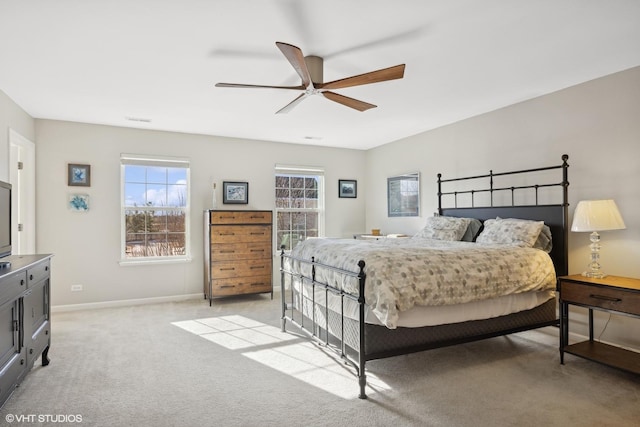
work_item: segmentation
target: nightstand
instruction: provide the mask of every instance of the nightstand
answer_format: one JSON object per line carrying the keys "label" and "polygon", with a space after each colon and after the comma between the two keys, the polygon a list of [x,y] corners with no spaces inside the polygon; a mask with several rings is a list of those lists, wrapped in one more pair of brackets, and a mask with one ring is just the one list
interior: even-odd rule
{"label": "nightstand", "polygon": [[405,234],[393,234],[383,235],[361,234],[354,234],[353,237],[355,239],[371,239],[376,240],[387,239],[400,238],[404,238],[411,237]]}
{"label": "nightstand", "polygon": [[[601,279],[591,278],[580,275],[558,277],[558,287],[560,294],[560,362],[564,365],[564,352],[568,353],[623,370],[640,374],[640,353],[628,350],[593,340],[593,310],[598,310],[640,318],[640,279],[610,276]],[[589,340],[569,345],[568,343],[569,305],[581,306],[588,309],[589,319]]]}
{"label": "nightstand", "polygon": [[363,234],[355,234],[353,235],[354,239],[372,239],[376,240],[385,239],[386,237],[385,235],[381,235]]}

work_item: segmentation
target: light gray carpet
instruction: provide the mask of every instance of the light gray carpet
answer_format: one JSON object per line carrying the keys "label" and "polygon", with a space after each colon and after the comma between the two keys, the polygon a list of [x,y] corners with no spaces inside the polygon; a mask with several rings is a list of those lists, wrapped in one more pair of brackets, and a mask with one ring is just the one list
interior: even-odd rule
{"label": "light gray carpet", "polygon": [[[640,419],[640,377],[567,355],[564,366],[559,364],[556,328],[552,328],[367,363],[372,387],[368,400],[357,399],[357,381],[350,369],[296,335],[279,333],[279,299],[277,293],[273,301],[264,295],[218,300],[211,308],[205,300],[52,314],[51,365],[42,368],[38,363],[0,412],[0,425],[5,425],[6,415],[80,415],[84,426],[325,426],[637,426]],[[74,425],[60,422],[40,423],[15,422],[10,425]]]}

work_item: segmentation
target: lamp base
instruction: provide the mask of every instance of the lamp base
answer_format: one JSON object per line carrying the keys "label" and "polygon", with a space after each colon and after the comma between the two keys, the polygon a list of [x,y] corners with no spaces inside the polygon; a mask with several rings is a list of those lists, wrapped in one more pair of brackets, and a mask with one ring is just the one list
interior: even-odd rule
{"label": "lamp base", "polygon": [[601,269],[601,266],[599,262],[600,255],[599,254],[601,248],[600,243],[600,235],[595,231],[591,233],[590,238],[591,243],[590,247],[591,251],[591,261],[588,265],[588,270],[581,275],[591,278],[603,278],[606,276]]}

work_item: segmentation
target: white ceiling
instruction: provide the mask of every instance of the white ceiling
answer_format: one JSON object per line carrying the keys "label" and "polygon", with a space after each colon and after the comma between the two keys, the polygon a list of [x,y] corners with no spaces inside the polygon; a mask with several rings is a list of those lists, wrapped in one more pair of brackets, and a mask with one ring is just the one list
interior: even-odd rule
{"label": "white ceiling", "polygon": [[[321,1],[289,0],[28,0],[18,1],[0,0],[0,88],[32,117],[201,134],[318,145],[366,149],[612,73],[640,65],[640,0],[325,0]],[[362,113],[317,96],[308,98],[288,114],[273,114],[299,94],[289,90],[215,88],[217,82],[281,85],[300,84],[295,71],[275,45],[276,40],[299,46],[305,54],[324,57],[325,82],[403,63],[407,65],[403,79],[335,91],[379,106]],[[132,121],[126,118],[152,120],[148,122]]]}

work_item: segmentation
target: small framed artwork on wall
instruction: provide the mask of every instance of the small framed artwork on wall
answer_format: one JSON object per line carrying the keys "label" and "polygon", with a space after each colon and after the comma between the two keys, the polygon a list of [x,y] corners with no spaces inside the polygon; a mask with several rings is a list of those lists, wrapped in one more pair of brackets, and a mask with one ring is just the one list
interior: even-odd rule
{"label": "small framed artwork on wall", "polygon": [[89,210],[89,201],[90,199],[88,194],[69,194],[68,199],[68,206],[71,211],[80,212],[85,212]]}
{"label": "small framed artwork on wall", "polygon": [[68,164],[68,186],[83,186],[90,187],[90,165],[84,164]]}
{"label": "small framed artwork on wall", "polygon": [[248,182],[231,182],[223,181],[223,204],[248,204]]}
{"label": "small framed artwork on wall", "polygon": [[420,208],[419,172],[386,178],[387,179],[388,217],[415,216],[420,216],[419,206]]}
{"label": "small framed artwork on wall", "polygon": [[357,198],[357,180],[339,180],[339,198]]}

